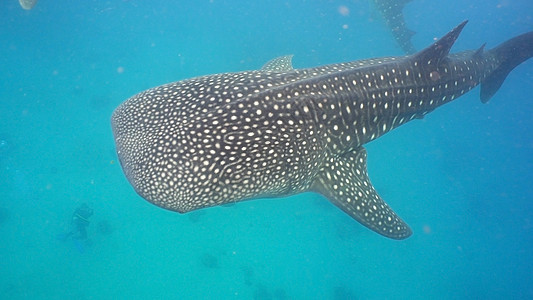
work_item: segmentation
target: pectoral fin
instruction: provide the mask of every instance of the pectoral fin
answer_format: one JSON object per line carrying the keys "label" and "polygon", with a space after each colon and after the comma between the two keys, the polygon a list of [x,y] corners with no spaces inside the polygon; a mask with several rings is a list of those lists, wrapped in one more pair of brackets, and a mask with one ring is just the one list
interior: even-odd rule
{"label": "pectoral fin", "polygon": [[366,160],[366,151],[362,146],[339,157],[332,158],[327,164],[322,172],[312,186],[312,190],[323,195],[353,218],[370,229],[380,234],[393,239],[404,239],[410,236],[412,232],[408,225],[396,215],[396,214],[379,196],[368,178]]}

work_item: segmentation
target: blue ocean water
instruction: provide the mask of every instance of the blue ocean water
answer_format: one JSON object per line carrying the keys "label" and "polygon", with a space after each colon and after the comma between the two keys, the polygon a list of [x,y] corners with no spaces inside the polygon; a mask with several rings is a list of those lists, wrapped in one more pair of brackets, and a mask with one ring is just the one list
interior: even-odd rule
{"label": "blue ocean water", "polygon": [[[389,240],[366,229],[317,194],[307,193],[286,198],[249,201],[226,207],[215,207],[182,215],[158,208],[136,195],[122,173],[116,157],[110,125],[111,111],[129,96],[153,86],[205,74],[256,69],[273,57],[293,53],[296,68],[381,56],[402,55],[389,30],[369,0],[336,1],[235,1],[207,0],[184,3],[157,0],[149,1],[40,1],[32,11],[22,10],[16,0],[0,2],[0,251],[0,299],[458,299],[533,299],[533,140],[533,59],[515,69],[489,104],[480,104],[478,88],[420,120],[411,122],[367,145],[370,178],[382,196],[414,230],[413,236],[403,241]],[[419,50],[466,19],[470,20],[452,51],[475,49],[486,42],[488,48],[533,28],[533,1],[459,0],[443,1],[413,0],[403,10],[409,27],[417,32],[412,41]],[[56,236],[69,230],[72,212],[83,202],[94,208],[87,241],[61,240]]]}

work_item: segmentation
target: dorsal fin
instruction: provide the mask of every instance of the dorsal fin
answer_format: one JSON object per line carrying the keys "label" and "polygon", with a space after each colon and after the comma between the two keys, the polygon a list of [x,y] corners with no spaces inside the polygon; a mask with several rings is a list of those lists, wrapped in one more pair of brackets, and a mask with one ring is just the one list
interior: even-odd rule
{"label": "dorsal fin", "polygon": [[428,47],[413,55],[412,59],[417,62],[421,62],[429,64],[437,64],[448,55],[451,48],[455,42],[464,27],[468,21],[464,21],[441,38],[439,40]]}
{"label": "dorsal fin", "polygon": [[473,58],[481,58],[483,54],[485,46],[486,46],[486,43],[485,43],[473,54]]}
{"label": "dorsal fin", "polygon": [[292,65],[292,59],[293,55],[287,55],[283,56],[277,57],[265,63],[261,69],[262,71],[283,72],[290,71],[294,70],[294,69]]}

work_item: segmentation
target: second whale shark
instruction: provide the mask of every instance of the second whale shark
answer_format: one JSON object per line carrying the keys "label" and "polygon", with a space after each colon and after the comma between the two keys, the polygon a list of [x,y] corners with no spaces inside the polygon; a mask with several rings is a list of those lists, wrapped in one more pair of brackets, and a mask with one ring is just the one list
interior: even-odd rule
{"label": "second whale shark", "polygon": [[408,28],[405,22],[403,11],[404,6],[412,0],[373,0],[374,4],[383,17],[387,26],[390,29],[393,36],[403,51],[407,54],[413,54],[415,50],[410,38],[416,33]]}
{"label": "second whale shark", "polygon": [[372,185],[367,173],[367,154],[363,145],[414,119],[422,117],[436,108],[458,98],[481,83],[481,100],[486,103],[497,91],[510,71],[533,55],[533,31],[516,37],[488,51],[483,46],[477,50],[448,54],[465,24],[466,20],[427,48],[410,56],[377,58],[304,69],[293,69],[290,56],[274,59],[259,70],[203,76],[155,87],[135,95],[118,106],[112,116],[112,125],[118,156],[125,175],[138,194],[158,206],[183,213],[202,208],[264,197],[281,197],[308,191],[320,193],[353,218],[373,231],[393,239],[405,239],[413,232],[381,198]]}

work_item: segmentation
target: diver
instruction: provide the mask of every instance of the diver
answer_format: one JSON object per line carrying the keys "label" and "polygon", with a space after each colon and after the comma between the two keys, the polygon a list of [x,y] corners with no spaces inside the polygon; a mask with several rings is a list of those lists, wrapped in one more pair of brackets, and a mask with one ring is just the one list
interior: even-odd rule
{"label": "diver", "polygon": [[70,238],[77,240],[87,240],[87,227],[90,223],[89,219],[93,214],[93,209],[89,207],[86,203],[82,203],[74,212],[71,218],[71,223],[72,229],[67,233],[62,236],[63,241]]}

